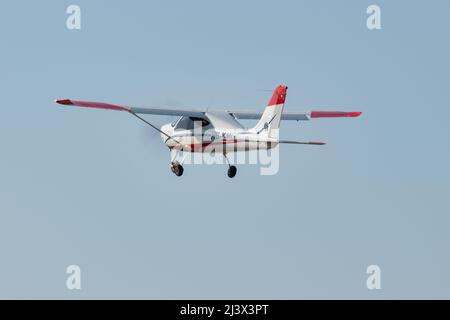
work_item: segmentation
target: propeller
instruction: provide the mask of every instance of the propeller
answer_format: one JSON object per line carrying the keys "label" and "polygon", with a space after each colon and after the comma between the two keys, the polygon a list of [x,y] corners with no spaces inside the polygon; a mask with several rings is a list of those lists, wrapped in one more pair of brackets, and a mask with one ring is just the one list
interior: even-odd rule
{"label": "propeller", "polygon": [[[151,116],[151,124],[146,120],[136,114],[132,114],[144,122],[140,128],[140,136],[142,144],[147,147],[151,144],[160,144],[161,140],[161,133],[160,128],[167,123],[171,123],[178,118],[175,116]],[[167,99],[165,104],[160,107],[170,107],[168,106],[176,107],[182,104],[172,99]],[[157,148],[157,150],[164,150],[164,155],[166,155],[166,149],[162,148]]]}

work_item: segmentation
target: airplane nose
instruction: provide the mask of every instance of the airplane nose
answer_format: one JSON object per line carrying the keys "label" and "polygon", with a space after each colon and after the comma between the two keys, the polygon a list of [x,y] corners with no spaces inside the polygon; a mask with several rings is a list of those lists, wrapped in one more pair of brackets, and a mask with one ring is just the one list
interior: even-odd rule
{"label": "airplane nose", "polygon": [[169,124],[165,124],[159,129],[164,133],[161,133],[161,139],[162,139],[165,144],[166,142],[169,137],[167,136],[171,136],[171,125]]}

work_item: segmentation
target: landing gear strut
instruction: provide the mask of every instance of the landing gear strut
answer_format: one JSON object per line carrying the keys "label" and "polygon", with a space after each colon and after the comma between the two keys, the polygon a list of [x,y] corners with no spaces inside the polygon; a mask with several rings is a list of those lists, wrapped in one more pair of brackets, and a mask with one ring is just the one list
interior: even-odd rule
{"label": "landing gear strut", "polygon": [[225,153],[223,154],[229,166],[228,172],[227,173],[229,178],[234,178],[237,172],[237,170],[236,166],[230,164],[229,160],[226,155]]}
{"label": "landing gear strut", "polygon": [[171,163],[171,170],[175,175],[179,177],[183,175],[184,170],[182,165],[177,161],[175,161]]}

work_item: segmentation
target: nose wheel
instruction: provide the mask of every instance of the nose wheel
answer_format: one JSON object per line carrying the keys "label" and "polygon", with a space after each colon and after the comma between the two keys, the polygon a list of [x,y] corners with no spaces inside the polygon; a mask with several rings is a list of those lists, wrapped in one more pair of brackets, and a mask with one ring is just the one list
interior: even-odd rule
{"label": "nose wheel", "polygon": [[171,170],[175,175],[179,177],[183,175],[184,170],[182,165],[177,161],[171,163]]}

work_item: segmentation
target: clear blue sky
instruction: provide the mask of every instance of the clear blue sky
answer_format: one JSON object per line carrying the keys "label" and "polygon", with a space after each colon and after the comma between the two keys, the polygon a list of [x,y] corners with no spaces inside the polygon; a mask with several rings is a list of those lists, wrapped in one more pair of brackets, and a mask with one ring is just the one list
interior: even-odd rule
{"label": "clear blue sky", "polygon": [[[450,47],[448,39],[450,3],[446,1],[235,1],[69,1],[11,1],[2,3],[0,18],[0,148],[0,298],[119,298],[450,298],[450,202],[450,125]],[[257,90],[271,89],[281,83],[289,85],[286,110],[339,109],[365,112],[358,119],[324,119],[303,123],[282,123],[282,138],[327,141],[325,147],[281,146],[281,168],[276,176],[260,176],[258,166],[239,166],[235,180],[226,177],[226,166],[189,166],[180,180],[169,171],[169,155],[159,138],[141,123],[124,113],[57,107],[52,99],[64,97],[144,105],[264,107],[270,93]],[[69,4],[79,4],[82,11],[82,29],[76,32],[65,29],[66,9]],[[82,268],[82,291],[67,291],[65,268],[72,263]],[[382,269],[382,291],[366,290],[366,266],[377,263]],[[382,9],[382,31],[369,31],[366,27],[366,7],[377,3]],[[148,117],[160,126],[171,119]]]}

